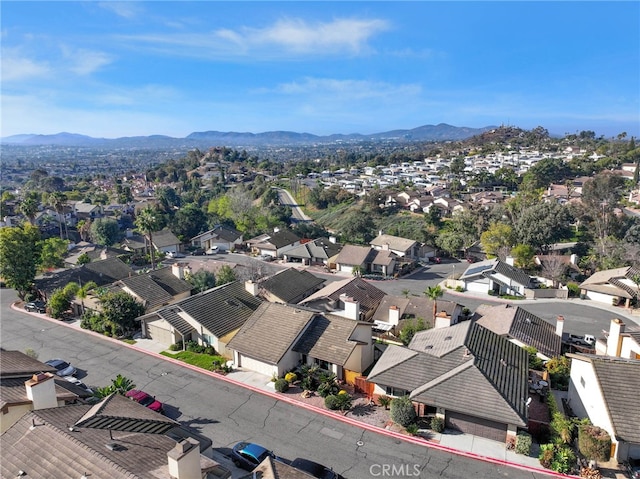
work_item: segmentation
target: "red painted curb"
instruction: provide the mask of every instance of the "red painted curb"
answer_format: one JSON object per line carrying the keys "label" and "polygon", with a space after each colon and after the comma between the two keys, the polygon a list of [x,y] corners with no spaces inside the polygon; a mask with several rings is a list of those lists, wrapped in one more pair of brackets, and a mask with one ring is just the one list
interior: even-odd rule
{"label": "red painted curb", "polygon": [[198,373],[203,374],[270,397],[278,401],[301,407],[314,413],[323,415],[377,434],[381,434],[418,445],[485,462],[519,469],[534,473],[540,473],[559,478],[580,478],[577,476],[563,474],[547,469],[534,467],[460,450],[396,432],[384,429],[354,420],[338,413],[316,407],[275,392],[271,392],[233,379],[221,374],[205,370],[176,359],[156,353],[93,331],[75,327],[64,322],[43,315],[22,310],[13,303],[10,308],[36,317],[101,338],[152,356],[156,358],[165,360]]}

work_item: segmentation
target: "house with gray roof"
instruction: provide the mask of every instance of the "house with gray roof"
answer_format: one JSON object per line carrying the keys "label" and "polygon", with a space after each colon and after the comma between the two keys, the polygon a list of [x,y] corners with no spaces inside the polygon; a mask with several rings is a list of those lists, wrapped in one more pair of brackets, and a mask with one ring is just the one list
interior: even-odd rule
{"label": "house with gray roof", "polygon": [[217,248],[218,251],[229,251],[234,250],[241,246],[243,242],[243,234],[228,225],[219,224],[210,230],[191,238],[190,242],[192,246],[201,248],[207,251]]}
{"label": "house with gray roof", "polygon": [[199,439],[204,437],[187,429],[176,422],[121,395],[113,394],[93,406],[83,404],[37,409],[25,414],[1,435],[2,447],[0,451],[0,477],[26,477],[36,479],[49,479],[53,477],[104,479],[123,479],[136,477],[142,479],[172,478],[176,479],[231,478],[231,473],[216,461],[207,456]]}
{"label": "house with gray roof", "polygon": [[298,304],[313,308],[320,311],[342,316],[356,320],[371,321],[375,312],[386,293],[359,277],[355,277],[331,282],[324,287],[303,300]]}
{"label": "house with gray roof", "polygon": [[342,245],[337,244],[334,238],[320,238],[310,241],[302,242],[298,245],[283,250],[283,259],[287,262],[301,263],[305,265],[324,265],[329,266],[331,259],[335,257],[342,249]]}
{"label": "house with gray roof", "polygon": [[391,250],[377,250],[370,247],[354,245],[345,245],[335,259],[335,263],[337,271],[349,273],[359,270],[360,274],[371,273],[378,273],[385,276],[389,276],[395,273],[397,257]]}
{"label": "house with gray roof", "polygon": [[234,352],[234,361],[236,366],[255,371],[270,377],[274,375],[281,377],[287,372],[302,364],[315,364],[326,370],[333,372],[340,379],[353,382],[373,363],[373,342],[370,323],[360,322],[298,306],[273,303],[263,303],[253,314],[229,343],[228,348]]}
{"label": "house with gray roof", "polygon": [[448,327],[432,329],[416,333],[408,347],[390,345],[369,373],[367,380],[375,384],[374,395],[400,396],[409,395],[421,414],[434,413],[445,420],[446,427],[504,442],[508,436],[517,435],[517,429],[527,427],[528,371],[528,356],[525,350],[487,329],[470,320]]}
{"label": "house with gray roof", "polygon": [[268,301],[281,303],[296,304],[322,288],[325,281],[305,270],[298,270],[294,268],[288,268],[277,273],[267,278],[259,283],[259,295]]}
{"label": "house with gray roof", "polygon": [[536,348],[539,357],[545,361],[561,355],[563,327],[563,318],[559,317],[556,325],[552,324],[521,307],[508,304],[490,305],[483,304],[478,307],[475,312],[479,317],[477,323],[499,335],[503,336],[519,346],[530,346]]}
{"label": "house with gray roof", "polygon": [[497,295],[504,294],[519,296],[525,296],[525,290],[533,287],[533,281],[531,277],[520,269],[508,263],[496,258],[470,264],[463,274],[457,279],[464,284],[464,288],[469,291],[483,293],[487,293],[491,292]]}
{"label": "house with gray roof", "polygon": [[152,233],[152,238],[153,246],[157,251],[161,252],[166,253],[170,252],[175,253],[180,251],[180,241],[171,230],[165,228],[161,230]]}
{"label": "house with gray roof", "polygon": [[373,316],[374,328],[380,331],[388,331],[392,334],[396,334],[401,331],[407,322],[422,319],[426,327],[440,327],[449,326],[458,322],[463,309],[462,305],[449,301],[439,299],[436,303],[436,318],[433,317],[434,301],[426,297],[409,296],[405,297],[389,295],[385,295],[380,303]]}
{"label": "house with gray roof", "polygon": [[380,232],[379,235],[370,242],[371,247],[377,250],[387,250],[393,252],[397,257],[409,260],[416,260],[422,257],[423,255],[422,245],[417,241],[401,237],[391,235]]}
{"label": "house with gray roof", "polygon": [[632,299],[640,297],[640,287],[635,283],[634,278],[640,277],[640,270],[634,267],[624,267],[600,271],[596,272],[580,284],[581,292],[584,297],[591,300],[610,305],[624,302],[626,307],[629,307]]}
{"label": "house with gray roof", "polygon": [[194,341],[200,344],[213,347],[220,355],[227,355],[227,345],[231,339],[263,301],[250,292],[244,283],[236,281],[197,294],[160,308],[153,312],[137,318],[140,322],[143,336],[160,342],[168,347],[173,344],[180,342]]}
{"label": "house with gray roof", "polygon": [[262,255],[269,255],[275,258],[280,258],[283,256],[284,252],[293,247],[300,245],[301,238],[292,231],[288,229],[277,229],[272,233],[264,234],[247,241],[247,245],[254,253]]}
{"label": "house with gray roof", "polygon": [[592,424],[607,431],[612,439],[611,457],[620,463],[632,458],[640,458],[640,360],[582,354],[568,354],[572,361],[568,394],[568,401],[574,413],[581,418],[588,418]]}
{"label": "house with gray roof", "polygon": [[640,327],[632,324],[628,330],[626,324],[618,318],[613,318],[610,323],[609,334],[605,333],[606,337],[597,339],[595,345],[596,354],[599,355],[617,357],[640,360]]}

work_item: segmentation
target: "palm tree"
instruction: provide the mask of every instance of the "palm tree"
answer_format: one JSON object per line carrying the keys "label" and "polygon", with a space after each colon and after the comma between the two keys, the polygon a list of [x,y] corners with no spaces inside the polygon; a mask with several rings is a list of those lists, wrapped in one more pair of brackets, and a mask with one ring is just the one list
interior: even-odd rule
{"label": "palm tree", "polygon": [[[50,193],[48,199],[48,204],[54,208],[57,214],[59,226],[60,234],[60,238],[63,239],[63,230],[62,221],[65,203],[67,199],[66,195],[63,192],[55,191]],[[65,233],[68,240],[68,228]],[[66,229],[66,220],[64,223]]]}
{"label": "palm tree", "polygon": [[433,301],[433,319],[435,325],[437,310],[437,302],[438,298],[442,297],[444,293],[439,284],[435,286],[431,286],[426,289],[424,293],[427,297]]}
{"label": "palm tree", "polygon": [[354,277],[361,277],[362,275],[362,267],[359,265],[354,265],[352,269],[352,273]]}
{"label": "palm tree", "polygon": [[84,286],[80,287],[76,293],[76,297],[78,297],[81,301],[82,313],[80,314],[84,314],[85,310],[84,300],[88,295],[89,291],[95,288],[97,288],[97,284],[92,281],[88,281]]}
{"label": "palm tree", "polygon": [[34,225],[34,220],[39,206],[39,202],[36,197],[33,193],[28,193],[19,205],[19,209],[22,214],[27,217],[30,223]]}
{"label": "palm tree", "polygon": [[145,234],[145,238],[148,238],[151,261],[151,270],[155,269],[154,265],[155,259],[152,233],[157,230],[159,223],[157,212],[154,208],[147,206],[137,214],[135,222],[136,226]]}

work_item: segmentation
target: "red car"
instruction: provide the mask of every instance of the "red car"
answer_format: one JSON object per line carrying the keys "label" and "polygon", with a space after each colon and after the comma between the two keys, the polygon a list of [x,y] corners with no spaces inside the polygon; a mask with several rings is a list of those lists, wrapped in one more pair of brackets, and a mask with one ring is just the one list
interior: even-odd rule
{"label": "red car", "polygon": [[152,396],[143,391],[134,389],[126,392],[125,396],[154,411],[161,413],[163,413],[163,407],[162,403],[158,401]]}

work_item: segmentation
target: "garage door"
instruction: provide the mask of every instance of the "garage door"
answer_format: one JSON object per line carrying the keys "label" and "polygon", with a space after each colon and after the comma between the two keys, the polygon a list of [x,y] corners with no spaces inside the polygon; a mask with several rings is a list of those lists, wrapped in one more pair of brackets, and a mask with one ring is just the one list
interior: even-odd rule
{"label": "garage door", "polygon": [[275,369],[274,365],[267,364],[244,355],[239,355],[240,362],[240,366],[244,369],[254,371],[265,375],[271,377]]}
{"label": "garage door", "polygon": [[149,338],[159,342],[167,346],[173,344],[173,336],[171,331],[165,329],[157,326],[152,323],[147,323],[147,334]]}
{"label": "garage door", "polygon": [[502,442],[506,442],[507,425],[455,412],[446,412],[446,426],[450,428],[458,430],[465,433],[487,438]]}

